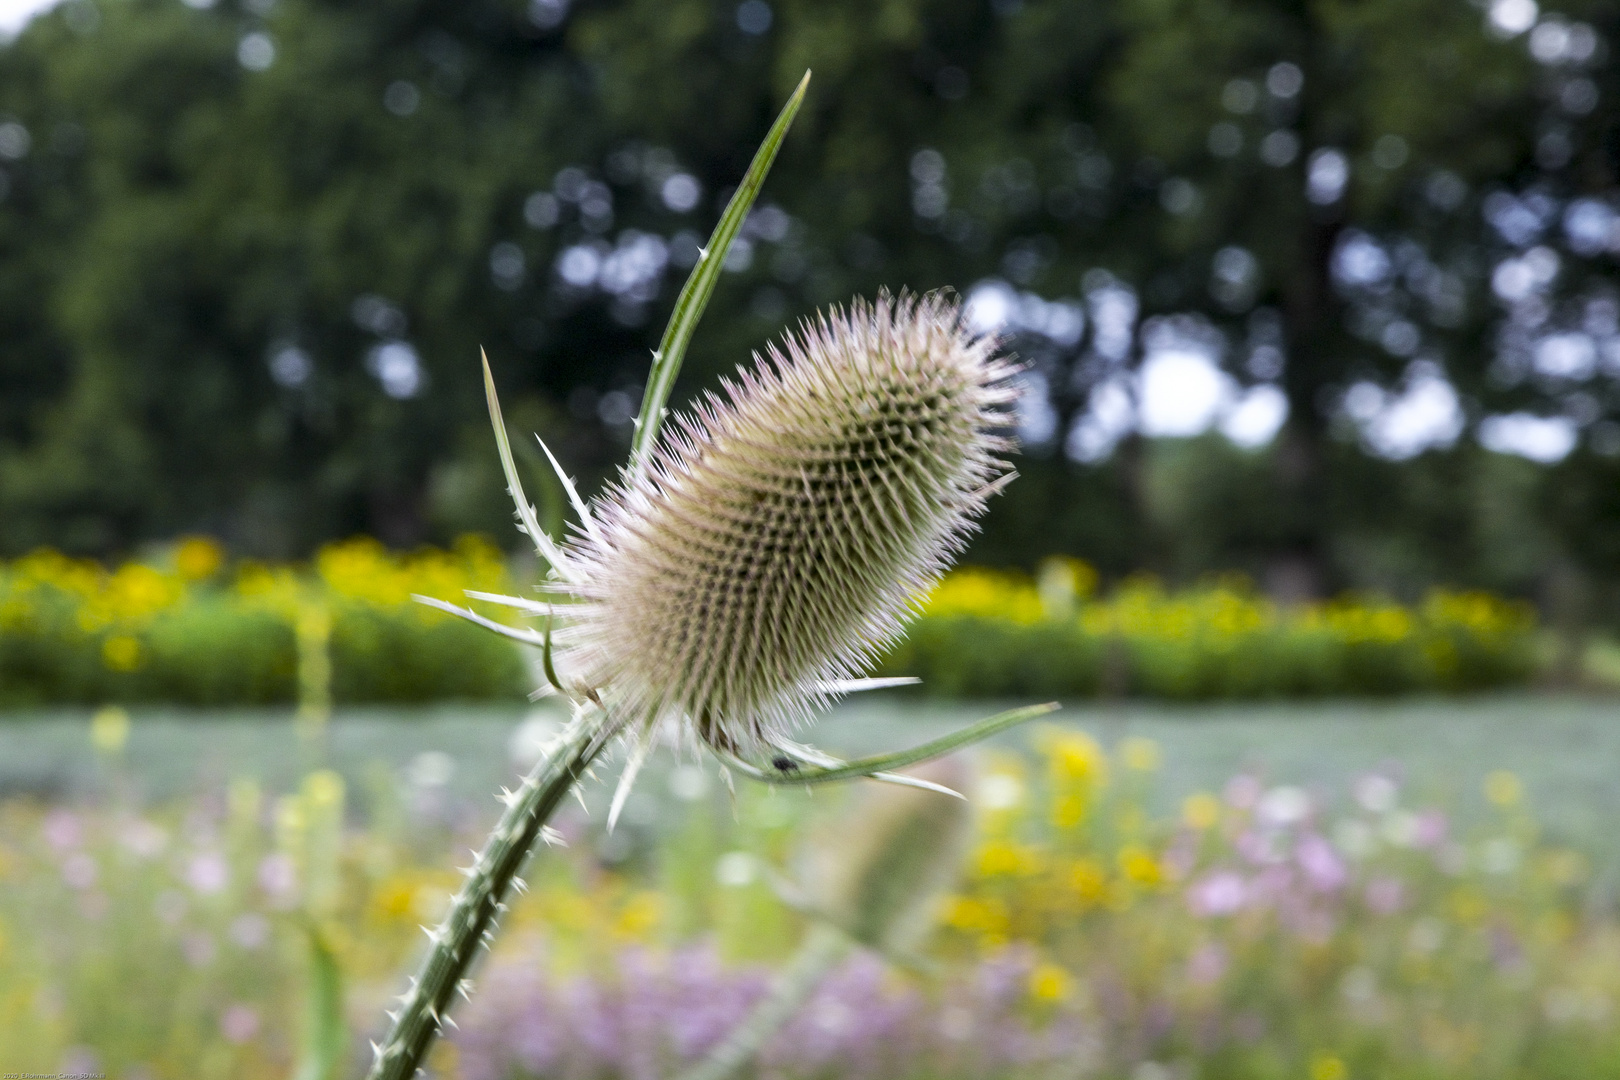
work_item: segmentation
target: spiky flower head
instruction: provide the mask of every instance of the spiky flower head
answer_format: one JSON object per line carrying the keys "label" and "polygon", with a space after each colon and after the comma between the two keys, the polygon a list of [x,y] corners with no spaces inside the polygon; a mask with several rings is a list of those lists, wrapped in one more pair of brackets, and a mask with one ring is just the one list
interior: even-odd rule
{"label": "spiky flower head", "polygon": [[930,588],[1008,470],[1001,458],[1012,367],[996,358],[996,343],[967,333],[957,305],[945,297],[883,297],[809,322],[689,414],[672,420],[651,457],[593,505],[581,533],[563,549],[558,585],[576,597],[556,638],[565,683],[609,695],[626,716],[647,727],[675,719],[683,732],[729,753],[769,747],[823,703],[897,637],[908,609]]}

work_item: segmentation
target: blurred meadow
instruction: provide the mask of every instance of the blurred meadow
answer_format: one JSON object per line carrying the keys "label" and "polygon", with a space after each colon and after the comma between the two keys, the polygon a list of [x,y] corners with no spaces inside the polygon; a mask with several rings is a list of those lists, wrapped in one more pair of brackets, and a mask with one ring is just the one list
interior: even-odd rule
{"label": "blurred meadow", "polygon": [[[1568,1077],[1603,1075],[1620,1061],[1612,1014],[1616,999],[1614,790],[1599,762],[1614,753],[1612,710],[1595,703],[1501,700],[1494,703],[1096,711],[996,742],[975,759],[976,836],[922,961],[857,952],[829,975],[798,1017],[768,1044],[760,1068],[779,1076],[1212,1076]],[[288,717],[137,714],[127,729],[103,714],[21,718],[4,782],[13,793],[0,820],[1,899],[0,1031],[19,1068],[133,1075],[282,1076],[294,1067],[316,938],[345,985],[343,1020],[354,1037],[375,1031],[381,1005],[458,878],[450,866],[494,819],[490,788],[513,777],[558,713],[451,709],[338,716],[328,733],[331,768],[298,775],[299,742]],[[562,846],[543,852],[433,1071],[459,1077],[670,1075],[739,1018],[808,922],[783,896],[814,845],[860,843],[825,833],[830,812],[861,792],[725,791],[712,770],[670,760],[653,767],[612,834],[602,831],[606,784],[557,821]],[[840,750],[914,739],[960,717],[886,701],[843,708],[827,722],[826,742]]]}
{"label": "blurred meadow", "polygon": [[[972,821],[964,845],[882,808],[875,784],[769,788],[660,748],[610,832],[615,757],[561,811],[427,1071],[444,1080],[674,1080],[715,1048],[829,930],[850,948],[739,1075],[774,1080],[1586,1080],[1620,1071],[1620,284],[1620,4],[1607,0],[331,0],[20,0],[0,4],[0,1072],[161,1080],[357,1077],[499,804],[566,719],[535,652],[412,599],[468,604],[467,592],[531,594],[542,569],[513,526],[476,362],[487,349],[521,475],[551,536],[580,526],[530,431],[542,435],[588,499],[619,476],[664,320],[781,101],[811,68],[806,102],[732,248],[671,400],[684,408],[804,317],[880,290],[953,290],[973,334],[995,334],[1020,362],[1017,477],[873,673],[922,681],[840,701],[806,738],[846,756],[911,747],[1010,706],[1056,699],[1064,710],[960,755]],[[828,901],[825,881],[902,880],[904,855],[943,860],[904,946],[882,937]],[[476,599],[477,613],[510,629],[529,622]]]}

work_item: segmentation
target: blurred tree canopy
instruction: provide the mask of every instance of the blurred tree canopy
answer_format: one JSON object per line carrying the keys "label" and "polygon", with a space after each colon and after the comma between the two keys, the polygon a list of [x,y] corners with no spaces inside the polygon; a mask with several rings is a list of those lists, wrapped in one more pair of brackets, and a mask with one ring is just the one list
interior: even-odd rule
{"label": "blurred tree canopy", "polygon": [[[1023,479],[999,500],[972,557],[1007,564],[1070,551],[1114,574],[1145,567],[1180,577],[1236,566],[1285,594],[1363,585],[1410,593],[1437,579],[1531,592],[1564,570],[1587,582],[1615,579],[1620,541],[1620,290],[1616,289],[1620,7],[1582,0],[1545,13],[1531,0],[676,0],[377,0],[65,0],[0,52],[0,552],[47,544],[106,554],[187,530],[213,531],[244,551],[283,555],[359,530],[402,545],[470,528],[511,535],[477,384],[477,348],[487,346],[516,430],[539,430],[591,484],[621,460],[649,355],[674,293],[777,106],[807,67],[812,90],[695,343],[681,393],[703,389],[798,316],[879,289],[955,287],[1028,363]],[[1146,439],[1134,424],[1148,361],[1192,352],[1221,366],[1226,394],[1282,426],[1247,449],[1221,436]],[[1551,469],[1502,452],[1526,434],[1573,450]],[[1427,401],[1430,432],[1412,434]]]}

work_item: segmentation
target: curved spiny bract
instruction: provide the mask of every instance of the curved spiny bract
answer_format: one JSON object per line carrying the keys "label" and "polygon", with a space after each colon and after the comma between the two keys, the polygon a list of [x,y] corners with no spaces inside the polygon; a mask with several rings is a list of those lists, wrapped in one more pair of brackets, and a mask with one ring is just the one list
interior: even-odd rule
{"label": "curved spiny bract", "polygon": [[858,674],[897,636],[909,608],[932,586],[1005,473],[1004,407],[1015,396],[993,340],[969,336],[955,304],[941,297],[881,297],[812,322],[666,429],[648,468],[598,501],[595,534],[575,536],[566,554],[575,576],[564,588],[578,597],[557,637],[567,680],[607,690],[629,715],[676,722],[684,733],[727,751],[763,748],[825,704],[829,685]]}

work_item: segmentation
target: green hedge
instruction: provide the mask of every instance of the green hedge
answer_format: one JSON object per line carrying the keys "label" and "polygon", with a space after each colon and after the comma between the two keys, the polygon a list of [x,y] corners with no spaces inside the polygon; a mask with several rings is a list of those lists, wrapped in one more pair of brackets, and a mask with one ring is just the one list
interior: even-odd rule
{"label": "green hedge", "polygon": [[[329,546],[306,568],[240,565],[226,574],[220,550],[195,539],[162,559],[112,570],[44,551],[0,567],[0,708],[154,702],[207,706],[290,703],[312,691],[300,682],[300,656],[318,655],[328,671],[318,697],[336,703],[404,703],[446,699],[520,699],[531,687],[529,664],[509,640],[409,600],[413,592],[459,601],[463,589],[512,592],[499,552],[486,543],[464,539],[455,550],[392,554],[367,539]],[[1091,596],[1092,578],[1082,563],[1056,562],[1040,579],[968,568],[946,577],[904,639],[880,664],[880,674],[921,676],[923,694],[948,698],[1080,699],[1120,694],[1187,701],[1472,691],[1527,683],[1536,673],[1533,615],[1527,607],[1484,595],[1437,592],[1413,608],[1362,596],[1299,608],[1278,608],[1238,581],[1220,581],[1170,594],[1146,578],[1128,582],[1106,600]]]}
{"label": "green hedge", "polygon": [[330,670],[328,693],[334,703],[401,703],[448,699],[520,700],[531,687],[527,665],[517,646],[505,638],[409,600],[413,589],[458,600],[461,588],[506,589],[499,553],[474,541],[464,541],[454,553],[430,552],[398,557],[360,540],[327,549],[312,569],[268,568],[247,564],[232,578],[219,573],[217,560],[202,559],[204,573],[189,573],[172,565],[132,565],[113,571],[45,552],[0,567],[0,709],[64,704],[167,703],[202,706],[290,704],[299,697],[299,619],[316,613],[323,633],[311,646],[325,651]]}
{"label": "green hedge", "polygon": [[1190,701],[1471,692],[1526,684],[1536,676],[1535,619],[1529,607],[1483,594],[1434,591],[1422,605],[1408,607],[1371,597],[1353,597],[1290,609],[1275,606],[1236,579],[1169,594],[1149,579],[1132,580],[1106,600],[1092,598],[1084,565],[1058,566],[1066,572],[1046,575],[1041,585],[1020,575],[967,569],[947,577],[903,642],[884,659],[881,674],[920,676],[919,693],[935,697],[1086,698],[1107,694]]}

